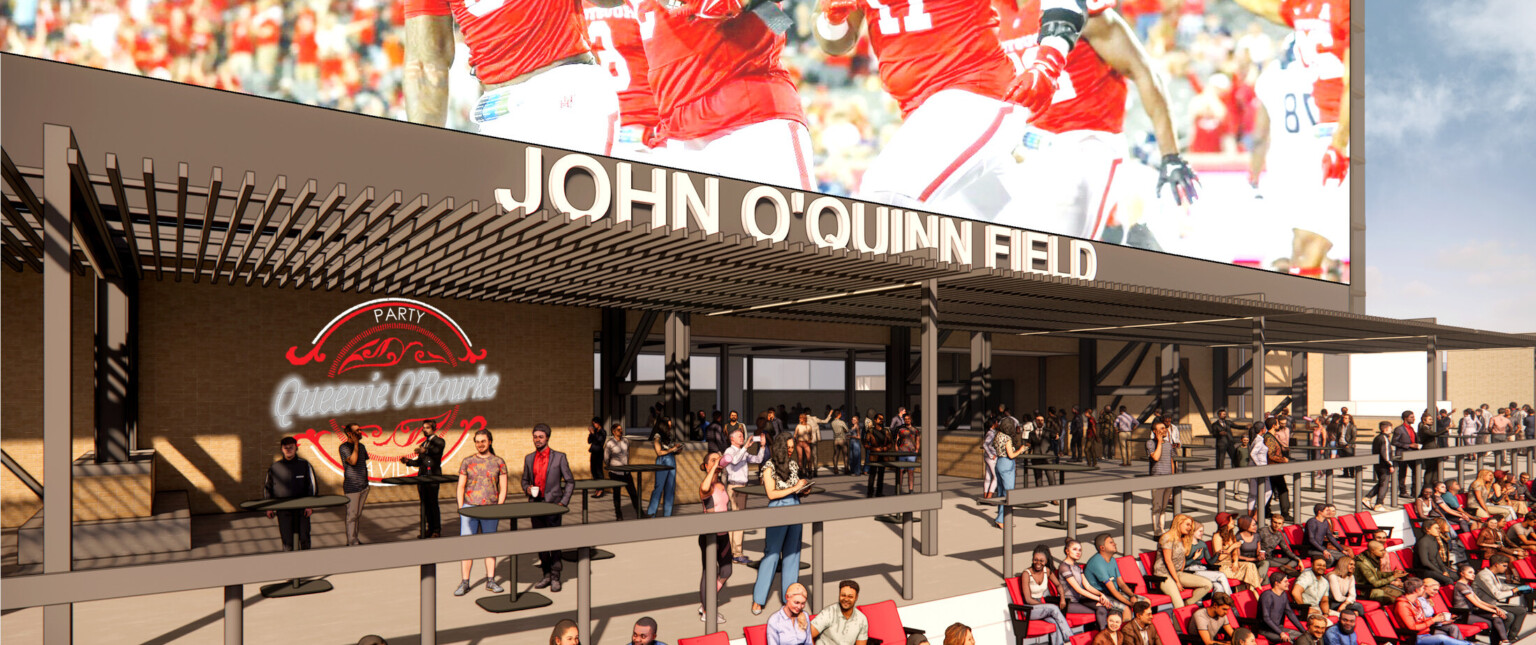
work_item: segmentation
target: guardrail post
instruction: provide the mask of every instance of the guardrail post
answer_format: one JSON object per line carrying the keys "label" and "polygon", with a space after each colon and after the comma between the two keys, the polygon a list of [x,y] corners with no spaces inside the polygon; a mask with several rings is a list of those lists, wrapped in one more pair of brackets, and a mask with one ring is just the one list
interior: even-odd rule
{"label": "guardrail post", "polygon": [[912,600],[914,596],[913,583],[913,560],[914,556],[913,533],[913,518],[911,512],[902,512],[902,596],[904,600]]}
{"label": "guardrail post", "polygon": [[820,602],[823,598],[824,570],[823,565],[824,561],[823,552],[826,543],[823,537],[823,522],[813,522],[811,531],[812,541],[812,588],[810,592],[811,607],[818,607]]}
{"label": "guardrail post", "polygon": [[1334,471],[1330,469],[1325,474],[1325,485],[1326,489],[1325,494],[1325,503],[1330,506],[1334,505]]}
{"label": "guardrail post", "polygon": [[[705,594],[705,634],[712,633],[718,630],[718,585],[708,585]],[[718,534],[710,534],[706,536],[705,580],[718,580],[718,562],[715,554],[719,551]]]}
{"label": "guardrail post", "polygon": [[1123,519],[1122,517],[1123,535],[1121,550],[1124,553],[1135,553],[1133,544],[1134,536],[1133,525],[1134,527],[1133,512],[1133,492],[1122,493]]}
{"label": "guardrail post", "polygon": [[1066,505],[1066,521],[1067,537],[1072,540],[1077,538],[1077,526],[1078,515],[1077,500],[1074,498],[1070,498],[1065,501]]}
{"label": "guardrail post", "polygon": [[229,585],[224,587],[224,645],[243,645],[243,585]]}
{"label": "guardrail post", "polygon": [[1355,510],[1357,512],[1361,511],[1365,506],[1363,498],[1363,468],[1354,468],[1354,488]]}
{"label": "guardrail post", "polygon": [[[577,573],[578,579],[578,592],[577,596],[578,608],[577,622],[582,642],[591,643],[591,605],[591,563],[592,547],[584,546],[578,549]],[[704,558],[706,570],[705,580],[711,581],[717,578],[715,552],[717,536],[711,532],[708,536],[707,551]],[[707,594],[707,598],[712,598],[714,594]]]}
{"label": "guardrail post", "polygon": [[1006,496],[1004,497],[1000,506],[1003,519],[1003,536],[1002,569],[1005,580],[1013,571],[1014,523],[1013,509],[1007,502]]}
{"label": "guardrail post", "polygon": [[436,563],[420,565],[420,635],[422,645],[436,645],[436,604],[437,598]]}

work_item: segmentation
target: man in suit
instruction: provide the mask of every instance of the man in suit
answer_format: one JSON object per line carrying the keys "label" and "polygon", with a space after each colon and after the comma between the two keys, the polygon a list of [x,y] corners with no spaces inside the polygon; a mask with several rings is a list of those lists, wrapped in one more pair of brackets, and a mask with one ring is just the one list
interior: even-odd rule
{"label": "man in suit", "polygon": [[[1406,498],[1413,497],[1407,485],[1408,465],[1401,460],[1402,451],[1419,449],[1421,445],[1414,428],[1415,414],[1406,410],[1401,414],[1402,424],[1393,429],[1391,443],[1394,452],[1397,457],[1394,464],[1398,470],[1399,495]],[[1415,472],[1414,483],[1416,489],[1419,485],[1418,476]]]}
{"label": "man in suit", "polygon": [[[400,463],[418,468],[418,476],[442,476],[441,464],[445,448],[445,440],[436,433],[436,420],[427,418],[422,424],[422,431],[425,438],[414,450],[415,458],[401,456]],[[419,535],[419,539],[440,537],[441,527],[439,500],[439,484],[418,484],[418,488],[423,524]]]}
{"label": "man in suit", "polygon": [[[550,427],[541,423],[535,426],[532,432],[534,451],[525,456],[521,480],[522,487],[531,502],[545,502],[568,506],[574,490],[574,479],[565,454],[548,447]],[[561,574],[563,566],[561,551],[540,552],[540,567],[544,574],[543,579],[533,587],[539,589],[549,587],[554,593],[561,590]],[[531,521],[533,528],[561,526],[561,515],[543,517],[534,517]]]}
{"label": "man in suit", "polygon": [[1159,645],[1160,641],[1152,624],[1153,614],[1150,603],[1142,599],[1134,603],[1131,608],[1133,618],[1124,624],[1121,630],[1122,636],[1122,645]]}

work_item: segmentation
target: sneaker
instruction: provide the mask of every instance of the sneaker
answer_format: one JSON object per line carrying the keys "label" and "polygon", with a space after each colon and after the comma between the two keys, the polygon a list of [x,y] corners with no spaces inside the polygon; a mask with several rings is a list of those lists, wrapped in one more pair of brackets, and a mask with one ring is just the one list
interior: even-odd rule
{"label": "sneaker", "polygon": [[[707,622],[705,611],[701,608],[699,611],[699,617],[702,622]],[[719,613],[717,608],[717,619],[718,623],[722,623],[726,622],[726,618],[721,614]]]}
{"label": "sneaker", "polygon": [[557,593],[561,591],[562,587],[562,583],[559,577],[552,577],[550,587],[551,591]]}
{"label": "sneaker", "polygon": [[468,593],[470,586],[470,582],[467,580],[463,580],[459,586],[455,590],[453,596],[462,596]]}
{"label": "sneaker", "polygon": [[503,593],[504,589],[493,580],[487,580],[486,587],[487,591],[494,593]]}
{"label": "sneaker", "polygon": [[744,556],[738,556],[733,559],[734,563],[746,565],[751,563],[750,559]]}

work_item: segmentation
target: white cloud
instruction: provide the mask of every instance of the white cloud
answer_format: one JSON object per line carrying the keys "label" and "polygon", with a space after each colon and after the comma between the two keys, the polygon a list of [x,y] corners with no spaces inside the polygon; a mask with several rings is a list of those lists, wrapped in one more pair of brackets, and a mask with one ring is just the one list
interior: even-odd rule
{"label": "white cloud", "polygon": [[1407,139],[1435,135],[1455,114],[1456,93],[1444,83],[1434,79],[1427,80],[1418,75],[1387,78],[1368,74],[1366,80],[1366,102],[1367,108],[1366,129],[1371,141],[1383,140],[1390,144],[1400,143]]}
{"label": "white cloud", "polygon": [[[1536,4],[1526,0],[1463,0],[1435,4],[1428,13],[1432,23],[1440,26],[1435,32],[1441,35],[1444,45],[1458,51],[1495,56],[1507,61],[1520,72],[1536,72],[1536,41],[1531,38],[1532,31],[1536,29]],[[1517,81],[1511,85],[1523,90],[1526,83]]]}

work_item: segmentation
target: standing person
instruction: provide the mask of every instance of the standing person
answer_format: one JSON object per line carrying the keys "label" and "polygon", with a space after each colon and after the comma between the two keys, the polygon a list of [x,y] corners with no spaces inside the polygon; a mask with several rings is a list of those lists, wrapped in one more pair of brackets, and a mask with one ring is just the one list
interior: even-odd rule
{"label": "standing person", "polygon": [[801,471],[812,477],[817,473],[816,456],[816,440],[820,435],[819,425],[806,413],[802,412],[798,416],[798,422],[794,429],[797,460]]}
{"label": "standing person", "polygon": [[[490,431],[483,429],[476,432],[473,438],[476,453],[460,461],[457,491],[457,508],[505,503],[508,486],[508,470],[503,459],[495,455]],[[461,535],[495,533],[498,527],[498,520],[473,518],[461,514]],[[461,583],[454,592],[454,596],[462,596],[469,592],[473,560],[463,560],[461,564]],[[485,557],[486,589],[493,593],[502,593],[503,589],[495,582],[495,557]]]}
{"label": "standing person", "polygon": [[1103,445],[1103,459],[1115,459],[1118,436],[1114,423],[1115,417],[1112,406],[1106,405],[1099,416],[1097,425]]}
{"label": "standing person", "polygon": [[1136,418],[1128,412],[1127,407],[1122,405],[1119,409],[1114,421],[1114,426],[1117,433],[1120,447],[1121,466],[1130,466],[1132,434],[1136,425]]}
{"label": "standing person", "polygon": [[995,443],[999,433],[1000,418],[990,418],[987,422],[982,441],[984,468],[983,466],[983,499],[993,498],[999,494],[999,482],[996,471],[996,465],[999,453]]}
{"label": "standing person", "polygon": [[1083,443],[1087,434],[1086,417],[1078,406],[1072,406],[1071,417],[1068,422],[1069,434],[1070,439],[1068,451],[1072,459],[1082,461],[1084,457]]}
{"label": "standing person", "polygon": [[[556,0],[537,0],[515,3],[488,3],[484,0],[410,0],[404,4],[405,27],[403,88],[409,121],[443,128],[449,104],[448,72],[455,57],[454,27],[457,23],[469,53],[469,63],[480,85],[481,95],[472,113],[480,134],[599,155],[609,152],[620,105],[608,72],[596,63],[588,44],[587,27],[581,4]],[[593,5],[619,7],[623,0],[597,0]]]}
{"label": "standing person", "polygon": [[[731,576],[733,568],[732,547],[728,534],[720,532],[714,536],[715,546],[711,554],[708,535],[700,535],[698,540],[703,568],[700,584],[700,604],[699,612],[701,620],[705,620],[706,599],[711,582],[707,578],[707,563],[712,556],[715,560],[718,569],[713,583],[716,592],[722,589]],[[722,457],[720,453],[710,452],[700,467],[706,473],[700,483],[699,494],[704,513],[719,513],[732,510],[727,484],[723,481]]]}
{"label": "standing person", "polygon": [[[622,424],[614,423],[611,427],[611,436],[604,442],[604,451],[606,466],[610,469],[609,476],[614,479],[625,483],[625,488],[629,495],[634,512],[638,517],[641,513],[639,495],[633,474],[612,472],[611,468],[615,466],[627,466],[629,458],[629,443]],[[613,494],[619,494],[617,490]]]}
{"label": "standing person", "polygon": [[[575,482],[565,453],[553,450],[549,445],[550,427],[540,422],[532,429],[532,443],[535,450],[524,457],[521,485],[531,502],[536,501],[568,506],[574,491]],[[538,589],[548,587],[555,593],[562,589],[561,575],[563,567],[562,551],[541,551],[539,564],[544,576],[533,588]],[[531,522],[532,528],[559,527],[562,523],[562,515],[532,517]]]}
{"label": "standing person", "polygon": [[[263,499],[280,499],[315,496],[317,492],[314,472],[308,461],[297,456],[298,448],[297,440],[291,436],[285,436],[280,441],[280,458],[269,467],[263,483]],[[310,518],[313,509],[307,508],[300,510],[266,511],[267,518],[277,518],[284,551],[307,550],[311,547],[310,528]]]}
{"label": "standing person", "polygon": [[677,436],[672,420],[667,417],[661,417],[653,427],[650,437],[656,457],[655,461],[657,465],[673,467],[671,469],[654,472],[653,488],[646,513],[646,517],[656,517],[659,508],[665,518],[672,516],[676,484],[676,454],[682,451],[683,445]]}
{"label": "standing person", "polygon": [[[605,452],[608,433],[604,431],[601,418],[593,417],[590,423],[587,437],[590,475],[592,479],[606,479],[605,468],[606,456]],[[600,498],[605,491],[599,490],[593,494],[593,498]]]}
{"label": "standing person", "polygon": [[1374,485],[1364,494],[1364,498],[1376,498],[1372,509],[1378,511],[1385,511],[1384,502],[1390,491],[1391,481],[1391,476],[1396,460],[1392,454],[1394,449],[1389,439],[1392,427],[1390,421],[1381,421],[1378,426],[1377,436],[1372,441],[1371,453],[1378,456],[1377,463],[1373,465]]}
{"label": "standing person", "polygon": [[821,645],[866,645],[868,638],[868,622],[862,611],[857,610],[856,606],[860,589],[856,581],[844,580],[838,584],[838,602],[827,607],[811,621],[811,636]]}
{"label": "standing person", "polygon": [[366,447],[361,445],[361,437],[360,424],[350,423],[343,427],[346,440],[339,446],[338,451],[343,468],[343,492],[348,500],[345,523],[346,542],[348,546],[361,544],[358,536],[361,514],[370,490],[367,461],[369,457]]}
{"label": "standing person", "polygon": [[1210,426],[1210,433],[1214,439],[1216,455],[1216,470],[1224,469],[1225,460],[1230,459],[1234,467],[1240,464],[1233,440],[1233,424],[1228,415],[1228,411],[1224,408],[1217,410],[1217,420]]}
{"label": "standing person", "polygon": [[[1187,558],[1195,538],[1195,523],[1189,515],[1179,514],[1174,517],[1171,528],[1158,538],[1158,550],[1152,573],[1164,579],[1159,586],[1162,593],[1169,596],[1175,610],[1187,604],[1197,604],[1212,591],[1212,584],[1208,579],[1185,571]],[[1186,588],[1192,590],[1192,595],[1187,601],[1182,594]]]}
{"label": "standing person", "polygon": [[[1146,446],[1150,461],[1151,476],[1170,475],[1175,472],[1173,459],[1180,444],[1177,433],[1170,430],[1168,424],[1159,420],[1154,423],[1152,436],[1147,442]],[[1163,517],[1170,505],[1173,493],[1172,488],[1161,488],[1152,491],[1152,516],[1154,531],[1159,534],[1164,532]]]}
{"label": "standing person", "polygon": [[[898,451],[913,452],[918,452],[921,439],[921,428],[914,424],[910,414],[904,413],[902,417],[903,423],[896,433],[896,447]],[[909,493],[914,489],[916,472],[915,468],[904,469]],[[906,456],[898,459],[908,462],[916,462],[918,458],[914,456]],[[902,477],[899,472],[897,479],[898,488]]]}
{"label": "standing person", "polygon": [[[1268,478],[1255,477],[1248,480],[1248,493],[1247,508],[1251,517],[1257,520],[1268,514],[1269,505],[1272,492],[1268,488]],[[1269,435],[1269,431],[1273,426],[1273,419],[1266,418],[1261,425],[1256,422],[1253,426],[1262,428],[1259,434],[1249,441],[1249,466],[1267,466],[1269,451],[1265,440]]]}
{"label": "standing person", "polygon": [[[798,583],[802,525],[770,526],[765,533],[764,554],[759,566],[753,593],[752,615],[760,615],[767,601],[774,574],[781,568],[782,601],[787,604],[790,587]],[[760,475],[770,507],[792,506],[800,503],[800,497],[810,486],[811,481],[800,479],[798,465],[793,458],[795,439],[792,434],[782,433],[774,438],[770,458],[761,466]]]}
{"label": "standing person", "polygon": [[[1284,417],[1273,419],[1274,425],[1270,424],[1271,419],[1265,420],[1266,434],[1262,444],[1267,452],[1267,464],[1289,463],[1288,447],[1290,443],[1289,434]],[[1281,507],[1280,511],[1287,523],[1294,523],[1293,513],[1286,475],[1269,476],[1268,483],[1272,498],[1278,498]],[[1265,505],[1267,511],[1267,501]]]}
{"label": "standing person", "polygon": [[855,412],[849,419],[849,473],[855,476],[864,475],[866,470],[865,437],[865,430],[867,423],[867,418],[861,418]]}
{"label": "standing person", "polygon": [[[1007,492],[1015,488],[1016,478],[1016,457],[1023,453],[1026,447],[1019,428],[1011,418],[1005,418],[1000,423],[996,435],[994,446],[997,454],[996,461],[996,474],[998,495],[1006,500]],[[997,516],[993,523],[1003,529],[1004,504],[999,504]]]}
{"label": "standing person", "polygon": [[[1358,439],[1358,429],[1355,424],[1353,416],[1349,413],[1347,408],[1343,408],[1340,414],[1340,421],[1341,427],[1339,455],[1346,458],[1356,456],[1356,443]],[[1344,470],[1343,476],[1351,478],[1355,476],[1355,468],[1348,468]]]}
{"label": "standing person", "polygon": [[[1418,450],[1421,446],[1414,425],[1414,413],[1404,410],[1401,415],[1402,424],[1393,429],[1391,442],[1397,457],[1394,463],[1398,471],[1398,495],[1405,498],[1412,497],[1407,484],[1410,467],[1408,463],[1402,462],[1402,452],[1410,450]],[[1415,474],[1414,481],[1415,489],[1419,486],[1418,478]]]}
{"label": "standing person", "polygon": [[[400,463],[418,468],[418,476],[442,476],[441,464],[446,445],[444,439],[436,433],[436,420],[427,419],[422,422],[423,441],[414,449],[415,458],[401,456]],[[440,510],[438,500],[440,484],[417,484],[423,522],[418,539],[440,537],[441,529]]]}
{"label": "standing person", "polygon": [[1087,466],[1096,467],[1101,455],[1101,451],[1103,444],[1100,438],[1100,429],[1092,414],[1092,410],[1090,407],[1082,416],[1084,423],[1084,454]]}
{"label": "standing person", "polygon": [[[738,490],[749,483],[748,464],[761,464],[768,455],[768,451],[761,449],[762,435],[754,435],[751,440],[752,447],[760,449],[755,451],[749,450],[743,428],[738,427],[730,432],[730,446],[721,458],[720,466],[724,469],[726,486],[731,510],[743,510],[747,505],[746,495]],[[746,564],[751,561],[743,555],[743,530],[729,532],[730,545],[734,563]]]}
{"label": "standing person", "polygon": [[852,474],[851,460],[849,452],[850,447],[849,440],[850,426],[843,420],[841,410],[831,410],[828,423],[833,433],[833,457],[831,467],[833,473],[838,472],[838,465],[842,464],[844,474]]}

